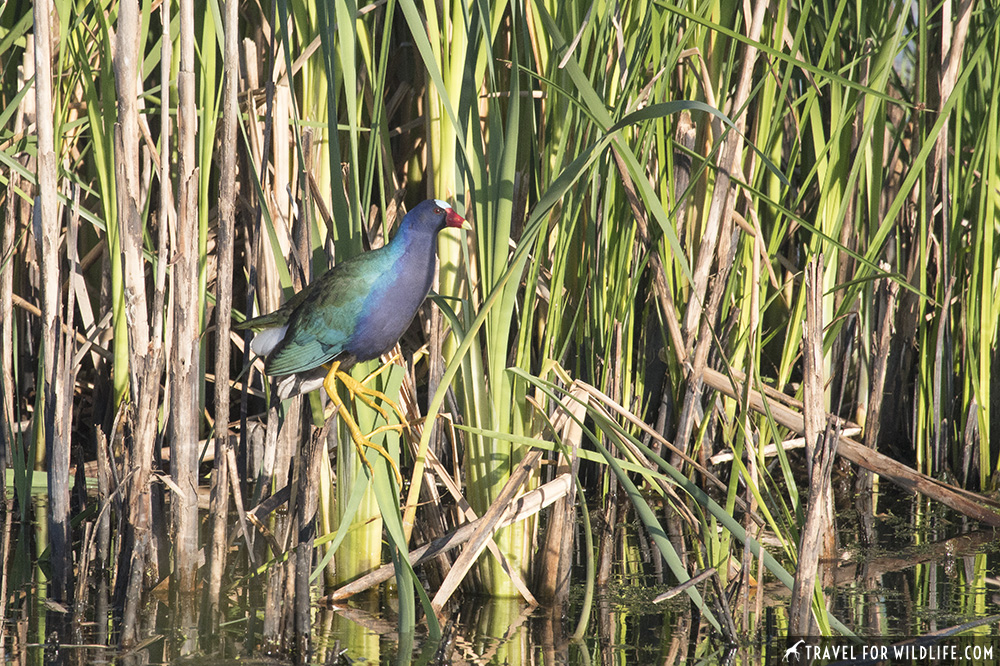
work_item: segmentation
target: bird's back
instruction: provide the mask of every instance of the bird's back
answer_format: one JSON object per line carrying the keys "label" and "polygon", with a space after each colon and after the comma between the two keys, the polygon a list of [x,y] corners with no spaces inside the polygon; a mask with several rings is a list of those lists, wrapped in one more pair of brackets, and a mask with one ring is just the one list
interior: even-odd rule
{"label": "bird's back", "polygon": [[366,297],[381,278],[385,270],[385,248],[357,256],[334,267],[306,289],[307,293],[288,315],[286,334],[267,358],[264,371],[270,375],[279,376],[304,372],[329,362],[344,351],[363,315]]}

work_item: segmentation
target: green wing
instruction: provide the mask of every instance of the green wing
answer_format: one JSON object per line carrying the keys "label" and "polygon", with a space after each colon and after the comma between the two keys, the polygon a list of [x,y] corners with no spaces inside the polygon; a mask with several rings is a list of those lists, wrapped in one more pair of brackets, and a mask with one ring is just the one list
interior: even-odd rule
{"label": "green wing", "polygon": [[232,327],[235,330],[260,330],[287,325],[292,312],[303,299],[308,296],[309,288],[308,286],[295,294],[287,301],[277,309],[269,313],[239,322],[233,322]]}
{"label": "green wing", "polygon": [[[340,264],[290,299],[282,309],[288,308],[287,321],[289,327],[282,341],[266,360],[265,371],[268,375],[279,376],[306,372],[329,362],[343,351],[363,313],[363,304],[379,276],[379,252],[370,252]],[[274,321],[266,322],[266,326],[285,325],[277,316]],[[277,311],[256,320],[276,315]]]}

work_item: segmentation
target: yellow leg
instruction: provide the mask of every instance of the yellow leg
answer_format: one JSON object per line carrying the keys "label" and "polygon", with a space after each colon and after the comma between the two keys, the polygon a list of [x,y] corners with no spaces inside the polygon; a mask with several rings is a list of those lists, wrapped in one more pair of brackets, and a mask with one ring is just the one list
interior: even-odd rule
{"label": "yellow leg", "polygon": [[[372,468],[364,453],[364,447],[372,448],[387,460],[395,475],[398,486],[402,486],[402,478],[396,463],[383,447],[371,441],[370,436],[389,430],[402,429],[407,426],[398,407],[382,393],[364,386],[367,381],[378,373],[371,375],[362,382],[355,380],[346,373],[339,370],[340,362],[333,362],[324,381],[324,387],[332,402],[335,411],[339,411],[340,415],[348,429],[361,459],[371,474]],[[338,394],[335,386],[339,379],[352,395],[358,398],[377,411],[388,421],[388,416],[384,409],[375,404],[373,399],[367,396],[373,396],[391,404],[404,423],[382,426],[365,437]]]}
{"label": "yellow leg", "polygon": [[377,399],[389,404],[402,423],[406,424],[406,419],[397,405],[383,393],[367,386],[368,382],[383,372],[391,364],[387,363],[360,381],[355,380],[351,375],[338,369],[335,373],[337,377],[353,396],[360,399],[367,405],[378,412],[387,422],[390,420],[387,411],[373,401]]}

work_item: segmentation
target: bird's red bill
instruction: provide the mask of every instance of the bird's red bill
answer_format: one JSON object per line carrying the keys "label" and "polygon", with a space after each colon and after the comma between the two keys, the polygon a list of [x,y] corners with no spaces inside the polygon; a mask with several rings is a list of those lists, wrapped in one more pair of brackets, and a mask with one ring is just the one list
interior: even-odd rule
{"label": "bird's red bill", "polygon": [[449,227],[460,228],[467,225],[471,226],[466,220],[453,209],[449,209],[446,218],[446,225]]}

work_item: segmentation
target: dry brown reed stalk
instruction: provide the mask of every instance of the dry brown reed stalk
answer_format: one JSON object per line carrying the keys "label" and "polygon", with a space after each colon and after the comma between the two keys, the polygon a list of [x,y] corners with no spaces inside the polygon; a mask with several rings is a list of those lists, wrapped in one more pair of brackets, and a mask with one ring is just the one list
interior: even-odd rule
{"label": "dry brown reed stalk", "polygon": [[55,6],[50,2],[41,1],[34,4],[34,44],[37,156],[38,195],[34,212],[39,223],[35,228],[41,230],[40,247],[42,287],[42,350],[43,366],[41,428],[44,434],[45,450],[48,465],[49,517],[51,556],[50,561],[53,573],[52,598],[61,601],[67,600],[72,584],[72,570],[69,504],[69,440],[62,431],[67,407],[65,400],[59,397],[60,380],[59,373],[60,323],[62,319],[60,292],[61,257],[58,250],[61,227],[57,195],[58,189],[57,162],[54,139],[51,16]]}
{"label": "dry brown reed stalk", "polygon": [[[72,327],[74,317],[76,289],[70,289],[66,292],[65,307],[59,304],[57,350],[54,360],[57,376],[53,450],[50,460],[49,477],[50,494],[55,491],[65,510],[67,545],[66,562],[60,564],[68,568],[62,581],[64,598],[70,599],[74,597],[72,545],[69,510],[70,488],[70,458],[73,433],[73,412],[76,381],[79,364],[74,361],[76,349],[76,332]],[[70,280],[76,280],[79,268],[78,244],[79,230],[79,188],[73,183],[66,232],[66,249],[67,269]],[[80,565],[79,574],[85,576],[86,569]],[[62,259],[57,252],[57,261]],[[63,300],[57,295],[57,301]]]}
{"label": "dry brown reed stalk", "polygon": [[[709,302],[706,297],[711,266],[716,260],[721,270],[727,261],[729,234],[735,199],[735,191],[730,185],[732,174],[742,174],[740,161],[744,143],[743,134],[747,120],[747,113],[741,113],[733,119],[737,129],[728,133],[721,154],[720,163],[703,237],[705,241],[700,248],[693,270],[692,296],[685,314],[684,329],[687,339],[687,348],[694,348],[694,334],[703,319],[712,320],[703,311]],[[731,117],[746,106],[752,86],[752,77],[758,54],[757,48],[746,45],[735,95],[726,107]],[[750,40],[759,41],[768,4],[763,0],[758,0],[754,7],[752,16],[744,17],[750,27],[748,34]],[[707,347],[709,342],[701,331],[698,335],[698,348]],[[694,356],[707,355],[707,350],[701,354],[695,352]],[[720,288],[726,279],[719,279]],[[695,361],[696,367],[705,361]]]}
{"label": "dry brown reed stalk", "polygon": [[[897,315],[897,309],[899,286],[897,282],[889,280],[881,280],[876,293],[881,303],[882,312],[872,345],[871,356],[872,360],[871,389],[865,412],[863,443],[868,449],[875,449],[880,429],[882,412],[885,401],[885,389],[892,343],[893,323]],[[873,545],[875,537],[874,530],[874,472],[860,468],[854,485],[855,493],[855,505],[859,519],[859,537],[863,545]]]}
{"label": "dry brown reed stalk", "polygon": [[[575,483],[570,474],[561,474],[553,480],[516,498],[508,504],[493,529],[498,529],[530,517],[551,505],[563,501]],[[468,542],[484,523],[485,517],[475,519],[425,545],[410,551],[409,558],[412,566],[422,565],[442,556],[450,550]],[[322,602],[331,603],[341,601],[392,578],[394,574],[394,565],[389,563],[370,573],[344,585],[322,598]]]}
{"label": "dry brown reed stalk", "polygon": [[[567,607],[569,599],[572,560],[576,530],[576,511],[575,492],[571,489],[566,496],[557,501],[550,514],[545,533],[544,542],[535,560],[535,579],[539,597],[548,604],[558,607]],[[575,480],[579,470],[579,458],[576,454],[583,437],[582,424],[586,414],[586,405],[581,401],[571,401],[564,409],[559,411],[552,426],[553,430],[571,453],[571,460],[560,452],[556,465],[555,475],[568,475]],[[544,413],[533,400],[537,413]]]}
{"label": "dry brown reed stalk", "polygon": [[[12,424],[14,419],[13,340],[14,325],[13,312],[14,244],[17,226],[15,186],[18,178],[11,170],[7,170],[9,180],[5,193],[4,201],[0,203],[0,213],[5,221],[0,238],[0,473],[5,473],[10,461],[9,453],[14,445]],[[5,500],[7,496],[6,483],[0,496]]]}
{"label": "dry brown reed stalk", "polygon": [[435,612],[440,613],[447,601],[475,563],[479,556],[491,541],[499,520],[542,455],[543,451],[536,449],[526,455],[511,473],[508,481],[484,515],[482,522],[455,563],[431,602]]}
{"label": "dry brown reed stalk", "polygon": [[180,23],[178,90],[178,215],[173,270],[173,341],[168,369],[168,381],[171,386],[170,416],[171,458],[171,477],[179,490],[170,498],[174,545],[174,561],[173,580],[183,602],[178,606],[180,626],[191,627],[194,619],[193,596],[197,586],[198,526],[197,501],[199,438],[199,372],[201,316],[199,292],[199,215],[198,204],[199,174],[197,144],[198,120],[197,116],[194,0],[181,0],[179,5]]}
{"label": "dry brown reed stalk", "polygon": [[116,576],[117,584],[116,596],[124,601],[121,619],[121,641],[123,645],[135,645],[140,637],[138,611],[146,574],[156,579],[159,561],[153,548],[150,488],[154,445],[157,434],[157,416],[163,358],[162,339],[155,328],[150,334],[145,279],[145,262],[143,258],[143,229],[139,212],[140,190],[138,149],[139,145],[137,66],[139,59],[139,7],[134,0],[120,3],[114,66],[118,120],[114,129],[114,152],[120,248],[108,247],[110,253],[121,251],[122,255],[125,303],[128,320],[128,367],[130,371],[130,406],[127,411],[130,439],[127,468],[134,471],[125,492],[127,511],[126,527]]}
{"label": "dry brown reed stalk", "polygon": [[[462,488],[449,474],[434,452],[428,448],[426,464],[428,472],[434,475],[441,484],[445,486],[451,496],[456,502],[457,510],[461,512],[461,518],[470,522],[476,522],[480,520],[466,498],[462,493]],[[490,539],[485,542],[487,548],[506,574],[510,577],[514,586],[527,603],[533,607],[539,604],[518,571],[508,560],[494,540]],[[455,563],[451,563],[448,568],[449,573]],[[445,583],[443,579],[439,588]]]}
{"label": "dry brown reed stalk", "polygon": [[240,79],[238,32],[238,3],[234,0],[226,0],[224,12],[224,57],[219,208],[217,247],[215,379],[214,387],[215,413],[215,461],[212,477],[211,504],[212,526],[208,560],[209,564],[207,592],[209,623],[216,633],[221,617],[220,599],[223,573],[226,566],[227,534],[229,498],[229,475],[237,472],[229,467],[230,377],[231,343],[230,339],[233,279],[237,157],[238,87]]}
{"label": "dry brown reed stalk", "polygon": [[[991,503],[989,499],[927,476],[885,455],[870,449],[851,438],[840,435],[838,443],[837,453],[851,462],[876,473],[905,490],[929,497],[969,517],[994,527],[1000,527],[1000,514],[984,506]],[[706,367],[703,380],[707,386],[734,399],[746,392],[749,409],[773,417],[776,423],[802,435],[804,430],[801,404],[784,396],[783,400],[766,387],[763,393],[754,389],[747,389],[743,375],[731,369],[729,376]],[[858,427],[848,422],[843,422],[844,427]]]}
{"label": "dry brown reed stalk", "polygon": [[832,495],[830,477],[837,440],[829,428],[824,396],[826,383],[823,370],[823,333],[821,269],[823,264],[821,255],[812,259],[807,267],[804,287],[807,291],[805,330],[803,337],[804,392],[803,407],[809,487],[809,498],[805,524],[799,537],[798,560],[789,613],[789,636],[813,635],[819,630],[812,613],[812,604],[815,594],[820,556],[829,557],[832,544],[827,537],[833,538],[834,533]]}

